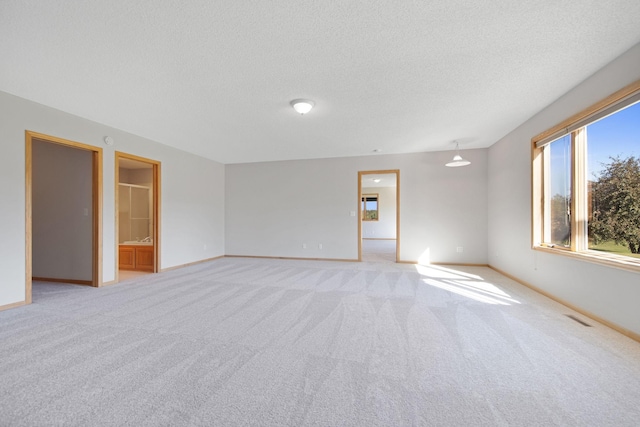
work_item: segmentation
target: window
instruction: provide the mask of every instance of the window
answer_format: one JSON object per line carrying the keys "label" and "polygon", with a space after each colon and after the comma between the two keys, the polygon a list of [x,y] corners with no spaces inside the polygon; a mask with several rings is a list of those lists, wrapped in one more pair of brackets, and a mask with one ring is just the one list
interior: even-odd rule
{"label": "window", "polygon": [[549,165],[547,175],[549,177],[545,191],[550,197],[545,206],[545,241],[555,245],[559,245],[563,247],[570,247],[571,239],[571,209],[570,205],[571,199],[571,139],[568,135],[550,143],[545,153],[545,159]]}
{"label": "window", "polygon": [[640,268],[640,81],[615,94],[588,110],[533,138],[533,242],[534,248],[583,257],[598,261],[636,269]]}
{"label": "window", "polygon": [[363,194],[361,200],[362,205],[361,209],[362,213],[362,221],[378,221],[378,194]]}

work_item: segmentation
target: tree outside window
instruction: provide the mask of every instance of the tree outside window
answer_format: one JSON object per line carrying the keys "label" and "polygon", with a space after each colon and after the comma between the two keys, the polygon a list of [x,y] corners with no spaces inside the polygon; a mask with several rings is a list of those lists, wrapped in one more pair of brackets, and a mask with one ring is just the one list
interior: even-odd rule
{"label": "tree outside window", "polygon": [[362,221],[378,221],[378,194],[363,194],[361,200]]}

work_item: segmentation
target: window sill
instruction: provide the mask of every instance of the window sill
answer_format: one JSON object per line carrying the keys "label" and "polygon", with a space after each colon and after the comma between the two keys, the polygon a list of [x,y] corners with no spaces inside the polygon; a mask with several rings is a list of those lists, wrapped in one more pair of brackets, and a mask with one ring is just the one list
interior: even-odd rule
{"label": "window sill", "polygon": [[625,270],[640,273],[640,258],[634,258],[613,254],[597,252],[598,251],[578,252],[573,252],[566,249],[548,247],[534,244],[533,249],[537,251],[560,255],[589,262]]}

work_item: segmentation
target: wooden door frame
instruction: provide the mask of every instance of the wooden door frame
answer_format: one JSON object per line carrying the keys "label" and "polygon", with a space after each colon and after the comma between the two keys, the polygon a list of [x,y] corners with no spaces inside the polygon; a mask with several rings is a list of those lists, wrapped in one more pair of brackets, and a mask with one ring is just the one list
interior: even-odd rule
{"label": "wooden door frame", "polygon": [[102,148],[48,135],[26,130],[25,135],[25,304],[30,304],[32,300],[33,246],[32,221],[33,217],[32,212],[33,205],[32,201],[33,191],[33,141],[36,140],[45,142],[88,151],[92,153],[92,249],[92,273],[91,286],[98,287],[102,285],[102,194],[103,182],[102,165],[103,155]]}
{"label": "wooden door frame", "polygon": [[153,231],[154,235],[153,242],[154,255],[153,253],[154,264],[153,273],[161,272],[160,263],[160,243],[161,239],[160,232],[160,204],[161,162],[159,161],[127,153],[116,151],[114,164],[115,170],[115,191],[115,261],[115,282],[119,282],[119,185],[119,159],[127,159],[142,162],[152,165],[153,192],[153,211],[152,215],[154,226]]}
{"label": "wooden door frame", "polygon": [[362,262],[362,179],[364,175],[385,174],[395,174],[396,178],[396,262],[400,262],[400,185],[400,169],[394,170],[383,170],[361,171],[358,172],[358,261]]}

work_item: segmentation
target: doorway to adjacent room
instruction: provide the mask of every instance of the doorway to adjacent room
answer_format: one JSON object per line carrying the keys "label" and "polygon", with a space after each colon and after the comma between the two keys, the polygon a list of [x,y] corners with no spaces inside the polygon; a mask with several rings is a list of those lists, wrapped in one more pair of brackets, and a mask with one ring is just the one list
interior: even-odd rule
{"label": "doorway to adjacent room", "polygon": [[358,260],[366,262],[399,262],[399,237],[400,233],[399,214],[399,170],[378,170],[376,171],[358,171],[359,219],[358,224]]}
{"label": "doorway to adjacent room", "polygon": [[115,173],[117,264],[116,281],[124,280],[159,271],[159,234],[160,162],[153,160],[116,151]]}

